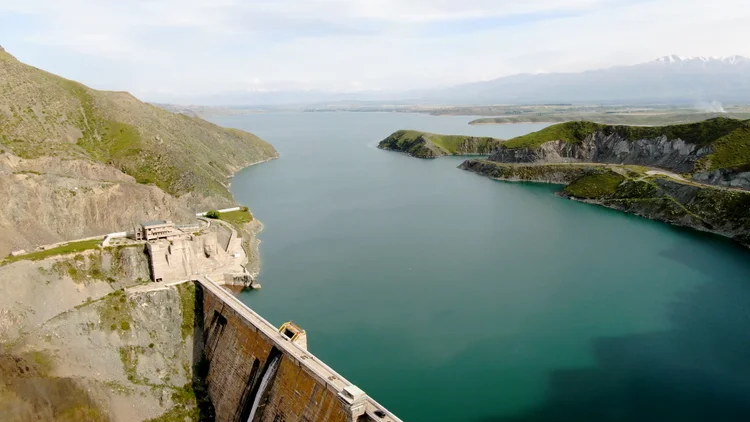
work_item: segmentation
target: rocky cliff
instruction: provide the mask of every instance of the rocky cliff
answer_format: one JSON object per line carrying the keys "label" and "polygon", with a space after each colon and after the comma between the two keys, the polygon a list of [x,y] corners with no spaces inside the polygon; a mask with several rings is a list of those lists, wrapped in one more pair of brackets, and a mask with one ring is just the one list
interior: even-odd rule
{"label": "rocky cliff", "polygon": [[647,218],[718,234],[731,238],[750,248],[750,192],[703,185],[673,179],[659,174],[649,175],[634,167],[587,164],[555,164],[539,165],[505,164],[482,160],[466,160],[459,168],[499,180],[518,181],[529,181],[566,184],[565,188],[560,192],[561,196],[580,201],[597,204]]}
{"label": "rocky cliff", "polygon": [[491,161],[507,163],[559,163],[582,162],[629,164],[656,167],[690,175],[695,180],[704,183],[750,189],[748,166],[750,162],[750,122],[732,119],[719,118],[693,124],[646,128],[602,125],[586,122],[572,122],[551,126],[538,132],[512,139],[503,144],[489,156]]}
{"label": "rocky cliff", "polygon": [[641,139],[633,141],[628,140],[616,133],[607,134],[603,131],[598,131],[587,136],[580,143],[569,143],[561,140],[547,141],[537,148],[500,148],[494,151],[489,159],[493,161],[509,163],[550,163],[583,162],[630,164],[658,167],[681,173],[691,172],[695,167],[697,161],[711,153],[711,148],[687,143],[680,139],[671,140],[664,136],[653,139]]}
{"label": "rocky cliff", "polygon": [[0,267],[0,276],[5,294],[0,297],[0,394],[0,409],[4,421],[48,420],[65,421],[125,421],[146,420],[168,414],[177,421],[198,413],[193,368],[194,293],[191,285],[153,288],[147,281],[149,277],[147,257],[141,246],[95,250],[38,261],[20,261]]}
{"label": "rocky cliff", "polygon": [[157,218],[166,218],[181,222],[191,218],[195,211],[232,206],[234,202],[229,192],[227,178],[243,167],[274,158],[278,155],[272,146],[249,133],[233,129],[225,129],[198,118],[172,113],[144,103],[127,93],[99,91],[21,63],[4,51],[0,51],[0,195],[8,200],[0,210],[0,229],[6,234],[0,238],[0,256],[7,255],[11,250],[127,229],[138,221]]}
{"label": "rocky cliff", "polygon": [[692,178],[697,182],[721,186],[750,190],[750,165],[734,167],[732,168],[725,168],[709,171],[698,172],[694,174]]}
{"label": "rocky cliff", "polygon": [[434,134],[416,131],[402,130],[394,133],[379,143],[378,147],[382,149],[403,152],[418,158],[435,158],[448,155],[487,155],[500,145],[502,140],[486,137],[477,137]]}
{"label": "rocky cliff", "polygon": [[499,180],[512,181],[529,181],[534,182],[567,185],[585,174],[590,170],[596,168],[596,165],[570,165],[558,164],[536,165],[514,165],[497,163],[484,160],[466,160],[458,168]]}

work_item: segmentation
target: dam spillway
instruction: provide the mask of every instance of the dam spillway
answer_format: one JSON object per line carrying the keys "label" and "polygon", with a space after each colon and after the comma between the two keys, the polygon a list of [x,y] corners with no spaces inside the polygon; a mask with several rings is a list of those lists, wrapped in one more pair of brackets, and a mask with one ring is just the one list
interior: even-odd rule
{"label": "dam spillway", "polygon": [[207,367],[206,381],[209,395],[214,406],[217,422],[270,422],[274,421],[299,422],[366,422],[370,421],[401,422],[398,418],[309,352],[305,347],[261,317],[208,277],[197,277],[196,281],[196,305],[199,311],[195,317],[200,319],[202,348]]}

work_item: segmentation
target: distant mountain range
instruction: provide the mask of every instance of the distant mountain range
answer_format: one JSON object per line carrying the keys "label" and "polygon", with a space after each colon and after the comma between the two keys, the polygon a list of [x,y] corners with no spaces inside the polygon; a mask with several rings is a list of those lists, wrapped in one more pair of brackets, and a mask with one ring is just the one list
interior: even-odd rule
{"label": "distant mountain range", "polygon": [[190,99],[191,103],[207,105],[246,106],[273,106],[368,102],[384,104],[444,104],[448,105],[499,104],[585,103],[608,104],[662,104],[704,106],[712,111],[717,111],[712,103],[735,104],[750,104],[750,59],[740,56],[719,58],[705,57],[684,57],[668,55],[646,63],[573,73],[548,73],[511,75],[488,81],[465,84],[441,89],[405,91],[367,91],[340,93],[313,90],[301,91],[231,92],[207,97]]}
{"label": "distant mountain range", "polygon": [[715,102],[737,104],[750,104],[750,59],[740,56],[721,58],[695,57],[685,58],[671,54],[646,63],[630,66],[622,66],[576,73],[523,74],[504,77],[489,81],[467,84],[425,93],[423,99],[453,103],[601,103],[618,103],[709,104]]}

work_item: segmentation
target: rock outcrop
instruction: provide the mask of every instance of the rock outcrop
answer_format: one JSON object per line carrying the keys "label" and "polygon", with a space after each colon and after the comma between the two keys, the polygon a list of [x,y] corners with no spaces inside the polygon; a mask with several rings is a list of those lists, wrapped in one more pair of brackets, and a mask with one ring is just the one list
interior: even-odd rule
{"label": "rock outcrop", "polygon": [[735,188],[750,190],[750,165],[737,168],[725,168],[712,171],[700,172],[693,175],[693,180],[702,183]]}
{"label": "rock outcrop", "polygon": [[194,214],[183,202],[154,186],[139,184],[131,180],[115,181],[120,177],[130,177],[109,168],[120,175],[104,172],[100,174],[105,180],[77,178],[54,174],[23,171],[0,173],[0,197],[5,198],[4,206],[0,208],[0,229],[4,234],[0,243],[0,256],[5,256],[13,250],[30,249],[36,246],[126,230],[144,220],[165,218],[178,222],[190,222],[194,220]]}
{"label": "rock outcrop", "polygon": [[498,180],[513,181],[527,181],[534,182],[566,185],[581,177],[589,170],[596,168],[596,166],[555,164],[541,165],[508,165],[490,162],[485,160],[466,160],[458,168],[465,170]]}
{"label": "rock outcrop", "polygon": [[0,267],[0,277],[5,294],[0,297],[0,372],[13,369],[2,362],[31,361],[21,367],[41,367],[31,372],[21,369],[3,376],[0,382],[0,406],[3,410],[3,420],[18,421],[37,419],[64,421],[95,420],[130,421],[152,419],[169,412],[177,421],[198,410],[192,385],[193,358],[194,294],[191,286],[167,287],[146,284],[149,277],[147,256],[140,245],[96,250],[38,261],[20,261]]}
{"label": "rock outcrop", "polygon": [[688,173],[692,171],[700,159],[712,153],[711,146],[703,147],[677,139],[670,140],[665,136],[652,139],[641,139],[633,141],[626,139],[617,133],[607,134],[603,131],[598,131],[587,136],[579,143],[570,143],[559,140],[546,142],[537,148],[508,148],[501,146],[490,155],[489,160],[507,163],[550,163],[587,162],[629,164],[658,167],[681,173]]}
{"label": "rock outcrop", "polygon": [[658,127],[609,126],[588,122],[570,122],[551,126],[540,131],[512,139],[502,144],[488,157],[492,161],[507,163],[598,163],[625,164],[655,167],[683,174],[700,183],[750,190],[750,121],[724,118],[715,118],[697,123]]}

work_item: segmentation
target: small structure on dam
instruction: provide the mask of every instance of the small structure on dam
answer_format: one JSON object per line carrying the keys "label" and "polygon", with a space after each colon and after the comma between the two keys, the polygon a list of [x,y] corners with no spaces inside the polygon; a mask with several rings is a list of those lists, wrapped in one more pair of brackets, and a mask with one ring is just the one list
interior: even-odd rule
{"label": "small structure on dam", "polygon": [[185,234],[182,230],[179,230],[170,220],[154,220],[141,223],[140,225],[135,227],[132,233],[133,239],[139,241],[151,241],[161,239],[168,239],[181,236]]}
{"label": "small structure on dam", "polygon": [[197,318],[201,328],[201,347],[205,356],[208,393],[214,406],[216,422],[402,422],[398,418],[307,350],[307,336],[304,330],[290,321],[277,329],[208,277],[198,277],[196,281]]}
{"label": "small structure on dam", "polygon": [[135,240],[145,242],[149,259],[152,281],[157,282],[178,282],[192,279],[197,275],[209,275],[222,284],[243,286],[249,288],[260,288],[254,276],[246,270],[247,255],[243,247],[242,240],[236,229],[226,222],[201,218],[198,224],[176,225],[166,220],[160,220],[145,222],[135,228],[129,236]]}
{"label": "small structure on dam", "polygon": [[[173,283],[190,282],[195,284],[195,303],[193,311],[193,348],[200,379],[204,381],[216,421],[221,422],[401,422],[399,419],[308,351],[307,332],[294,322],[286,322],[278,329],[249,308],[221,285],[254,280],[244,267],[248,258],[236,229],[227,222],[202,218],[200,226],[176,226],[167,221],[143,223],[139,235],[133,235],[146,243],[153,281]],[[151,286],[155,288],[170,288],[166,286]]]}
{"label": "small structure on dam", "polygon": [[307,350],[307,336],[305,331],[295,324],[290,321],[284,324],[280,327],[279,332],[285,336],[293,343],[298,345],[303,349]]}

